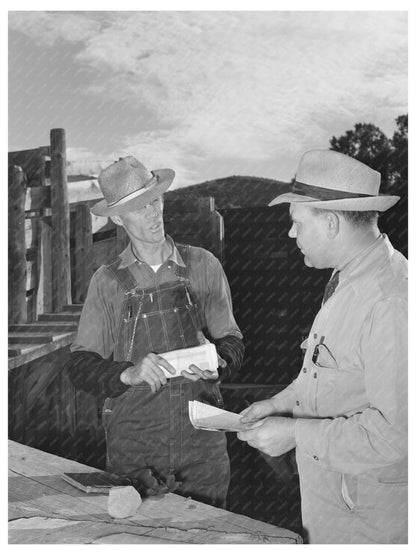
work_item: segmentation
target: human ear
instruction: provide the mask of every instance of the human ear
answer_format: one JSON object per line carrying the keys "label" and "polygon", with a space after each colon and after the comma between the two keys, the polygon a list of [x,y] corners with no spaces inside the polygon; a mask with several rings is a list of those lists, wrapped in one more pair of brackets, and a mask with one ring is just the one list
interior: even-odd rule
{"label": "human ear", "polygon": [[123,225],[122,221],[120,217],[121,216],[115,215],[114,216],[110,216],[111,219],[115,224],[120,226]]}
{"label": "human ear", "polygon": [[329,212],[326,214],[327,234],[328,238],[332,239],[333,238],[334,238],[338,235],[339,231],[340,221],[339,223],[339,218],[337,214],[333,212]]}

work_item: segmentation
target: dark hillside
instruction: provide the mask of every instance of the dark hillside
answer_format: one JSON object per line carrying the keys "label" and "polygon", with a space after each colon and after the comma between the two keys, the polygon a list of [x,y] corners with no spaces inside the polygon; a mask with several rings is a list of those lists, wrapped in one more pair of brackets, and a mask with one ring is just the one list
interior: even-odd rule
{"label": "dark hillside", "polygon": [[170,191],[165,194],[165,198],[171,200],[178,199],[184,196],[195,198],[211,196],[215,198],[215,204],[218,209],[258,207],[266,207],[270,201],[278,195],[289,190],[291,184],[271,179],[246,176],[230,176],[193,185]]}

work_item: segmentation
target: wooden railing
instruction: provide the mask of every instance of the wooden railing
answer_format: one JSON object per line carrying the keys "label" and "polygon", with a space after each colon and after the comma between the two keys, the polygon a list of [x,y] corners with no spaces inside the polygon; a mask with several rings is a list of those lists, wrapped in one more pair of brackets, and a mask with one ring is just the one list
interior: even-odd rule
{"label": "wooden railing", "polygon": [[[73,340],[81,310],[92,274],[100,266],[115,258],[128,243],[124,229],[114,224],[110,218],[100,218],[92,215],[89,207],[99,199],[70,203],[68,196],[68,182],[85,181],[86,175],[67,175],[66,138],[64,129],[51,129],[50,145],[28,150],[9,153],[9,358],[9,368],[14,368],[66,345]],[[214,198],[189,199],[182,197],[176,198],[174,192],[166,195],[164,219],[166,230],[177,241],[204,247],[223,260],[224,229],[222,216],[215,211]],[[86,176],[90,180],[96,180],[97,176]]]}

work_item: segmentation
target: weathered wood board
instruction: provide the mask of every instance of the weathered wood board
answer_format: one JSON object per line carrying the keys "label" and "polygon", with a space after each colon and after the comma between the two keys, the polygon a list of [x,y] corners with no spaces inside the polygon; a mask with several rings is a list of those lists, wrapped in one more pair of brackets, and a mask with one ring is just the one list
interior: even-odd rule
{"label": "weathered wood board", "polygon": [[16,544],[137,544],[148,543],[179,544],[183,543],[200,544],[286,544],[301,543],[300,537],[293,532],[220,509],[173,494],[145,499],[135,516],[123,519],[114,519],[107,513],[107,495],[83,493],[65,482],[60,476],[65,472],[95,471],[93,468],[9,441],[9,544]]}

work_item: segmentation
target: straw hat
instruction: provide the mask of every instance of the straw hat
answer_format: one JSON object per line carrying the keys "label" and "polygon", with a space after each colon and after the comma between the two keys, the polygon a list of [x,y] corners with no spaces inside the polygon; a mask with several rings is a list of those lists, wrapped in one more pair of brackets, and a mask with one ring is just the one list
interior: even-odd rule
{"label": "straw hat", "polygon": [[170,169],[162,169],[150,171],[133,156],[128,156],[118,160],[99,173],[98,182],[105,198],[91,208],[91,212],[98,216],[110,216],[119,215],[139,209],[150,203],[167,190],[175,177],[175,172]]}
{"label": "straw hat", "polygon": [[312,150],[306,152],[301,158],[295,178],[292,192],[280,195],[270,202],[269,206],[287,202],[326,209],[353,211],[377,211],[384,212],[398,202],[399,196],[379,194],[380,182],[380,173],[353,158],[332,150]]}

